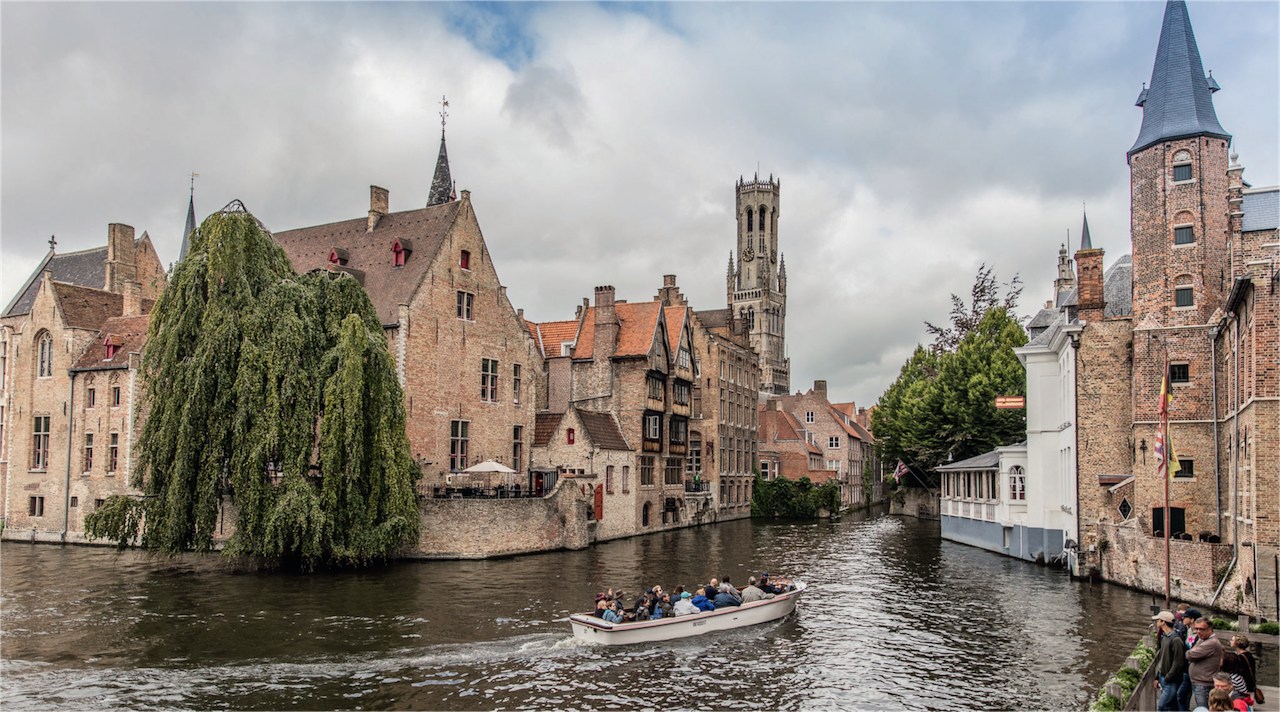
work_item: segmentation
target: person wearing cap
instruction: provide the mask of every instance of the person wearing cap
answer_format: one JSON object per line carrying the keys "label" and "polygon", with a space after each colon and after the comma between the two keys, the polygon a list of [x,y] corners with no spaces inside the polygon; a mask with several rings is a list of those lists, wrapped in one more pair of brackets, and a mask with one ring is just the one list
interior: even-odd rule
{"label": "person wearing cap", "polygon": [[1157,662],[1157,679],[1154,686],[1161,691],[1157,703],[1157,710],[1162,712],[1166,710],[1175,711],[1179,710],[1178,691],[1186,671],[1186,648],[1182,639],[1174,632],[1173,625],[1176,620],[1174,614],[1169,611],[1162,611],[1151,618],[1156,621],[1157,631],[1161,639]]}
{"label": "person wearing cap", "polygon": [[690,593],[681,591],[678,599],[673,606],[673,615],[678,616],[696,614],[700,612],[698,608],[691,602],[692,597]]}
{"label": "person wearing cap", "polygon": [[1193,628],[1196,638],[1194,645],[1184,654],[1188,664],[1188,671],[1196,706],[1207,706],[1209,693],[1213,688],[1213,675],[1219,672],[1223,651],[1223,646],[1214,633],[1207,617],[1198,617]]}
{"label": "person wearing cap", "polygon": [[765,572],[762,573],[758,587],[765,593],[777,594],[781,592],[769,582],[769,574]]}

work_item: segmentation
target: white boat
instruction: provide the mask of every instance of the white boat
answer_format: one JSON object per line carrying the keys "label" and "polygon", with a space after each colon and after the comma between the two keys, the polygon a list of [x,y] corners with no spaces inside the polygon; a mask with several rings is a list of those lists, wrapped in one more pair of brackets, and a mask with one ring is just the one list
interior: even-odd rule
{"label": "white boat", "polygon": [[806,588],[806,583],[796,581],[794,590],[768,599],[701,613],[654,620],[623,623],[612,623],[588,614],[574,614],[569,617],[576,638],[604,645],[621,645],[669,640],[759,624],[780,619],[790,614]]}

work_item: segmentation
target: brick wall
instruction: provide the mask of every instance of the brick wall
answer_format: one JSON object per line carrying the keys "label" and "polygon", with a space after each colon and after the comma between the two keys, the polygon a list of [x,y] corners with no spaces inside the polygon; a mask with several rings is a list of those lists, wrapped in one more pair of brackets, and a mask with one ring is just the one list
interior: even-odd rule
{"label": "brick wall", "polygon": [[401,552],[405,558],[444,559],[472,559],[562,549],[581,549],[590,544],[594,537],[595,524],[587,519],[592,503],[581,492],[573,480],[561,480],[551,494],[544,498],[509,499],[505,500],[431,499],[420,500],[420,535],[417,547]]}
{"label": "brick wall", "polygon": [[[1098,540],[1100,550],[1105,539],[1107,549],[1087,556],[1084,564],[1098,567],[1105,579],[1137,589],[1159,594],[1164,593],[1164,540],[1147,536],[1131,522],[1123,524],[1096,524],[1090,527]],[[1231,545],[1171,540],[1170,545],[1171,595],[1178,600],[1207,606],[1213,598],[1217,583],[1214,573],[1224,570],[1233,557]]]}

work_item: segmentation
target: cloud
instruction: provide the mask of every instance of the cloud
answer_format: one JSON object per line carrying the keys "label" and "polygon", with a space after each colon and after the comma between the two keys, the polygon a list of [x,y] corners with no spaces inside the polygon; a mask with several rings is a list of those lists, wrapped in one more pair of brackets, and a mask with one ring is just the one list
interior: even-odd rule
{"label": "cloud", "polygon": [[[979,263],[992,264],[1002,280],[1023,276],[1025,314],[1049,296],[1059,244],[1079,238],[1082,203],[1087,203],[1094,243],[1106,249],[1108,264],[1128,251],[1128,173],[1124,158],[1142,119],[1133,99],[1150,75],[1163,9],[1158,3],[220,4],[0,4],[0,133],[0,231],[5,303],[46,252],[50,233],[66,251],[102,245],[110,221],[150,231],[163,259],[175,258],[187,205],[188,173],[198,172],[195,201],[202,216],[239,197],[272,229],[280,230],[363,216],[370,183],[389,188],[393,211],[424,205],[438,149],[440,96],[449,96],[448,151],[459,189],[469,189],[498,270],[513,300],[533,320],[565,319],[596,284],[615,284],[622,299],[649,299],[670,272],[698,310],[723,307],[725,262],[735,239],[733,182],[758,170],[782,178],[780,237],[790,279],[787,332],[795,388],[825,377],[835,399],[874,403],[916,343],[927,339],[922,322],[945,320],[951,292],[967,294]],[[1280,153],[1276,5],[1225,2],[1190,8],[1202,57],[1224,89],[1213,97],[1222,124],[1234,134],[1253,185],[1275,184]]]}

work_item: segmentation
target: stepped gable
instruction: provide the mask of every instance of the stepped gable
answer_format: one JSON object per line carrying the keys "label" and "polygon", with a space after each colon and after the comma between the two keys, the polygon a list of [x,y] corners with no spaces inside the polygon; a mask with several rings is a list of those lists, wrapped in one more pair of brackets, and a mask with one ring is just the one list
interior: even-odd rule
{"label": "stepped gable", "polygon": [[[73,370],[82,371],[127,368],[129,364],[129,354],[141,352],[147,337],[150,318],[150,313],[136,316],[110,318],[101,324],[100,332],[73,366]],[[106,358],[106,342],[109,338],[116,350],[111,359]]]}
{"label": "stepped gable", "polygon": [[123,314],[123,295],[104,290],[85,287],[53,281],[52,285],[59,309],[67,326],[86,329],[97,329],[108,319]]}
{"label": "stepped gable", "polygon": [[563,417],[563,413],[540,413],[535,415],[535,425],[533,443],[533,447],[538,448],[544,448],[548,446],[553,436]]}
{"label": "stepped gable", "polygon": [[[346,251],[346,264],[341,268],[363,272],[363,284],[384,326],[398,326],[398,306],[410,303],[419,284],[455,221],[461,201],[453,201],[439,206],[388,214],[380,218],[372,232],[368,231],[369,220],[365,216],[345,221],[275,233],[273,237],[285,250],[295,270],[300,273],[330,268],[329,255],[335,248]],[[409,240],[414,249],[402,267],[394,266],[392,246],[398,240]]]}
{"label": "stepped gable", "polygon": [[[618,346],[613,357],[634,357],[648,355],[655,340],[659,316],[663,307],[657,302],[641,302],[637,303],[615,302],[615,313],[619,321]],[[594,328],[583,328],[573,354],[575,359],[593,359],[594,349]],[[594,325],[594,306],[586,307],[582,323],[588,325]]]}
{"label": "stepped gable", "polygon": [[596,412],[576,409],[577,415],[583,426],[591,442],[602,449],[627,451],[631,450],[622,434],[614,417],[611,413]]}
{"label": "stepped gable", "polygon": [[5,317],[30,312],[40,285],[42,274],[46,271],[51,273],[53,281],[101,290],[106,286],[106,261],[107,248],[103,246],[95,249],[62,254],[49,253],[16,296],[4,313]]}

